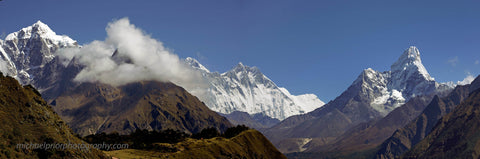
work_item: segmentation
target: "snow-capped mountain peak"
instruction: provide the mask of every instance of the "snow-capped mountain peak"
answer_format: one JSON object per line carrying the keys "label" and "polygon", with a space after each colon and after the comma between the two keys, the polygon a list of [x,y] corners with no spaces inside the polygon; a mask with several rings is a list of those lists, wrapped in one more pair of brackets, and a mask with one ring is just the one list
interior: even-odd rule
{"label": "snow-capped mountain peak", "polygon": [[447,90],[449,90],[451,87],[447,85],[438,83],[429,75],[422,63],[419,50],[414,46],[407,48],[396,62],[391,66],[391,70],[383,72],[376,71],[370,68],[364,70],[354,82],[354,85],[360,82],[360,90],[361,94],[365,95],[369,101],[371,107],[377,111],[382,115],[385,115],[394,109],[403,104],[413,97],[421,95],[425,95]]}
{"label": "snow-capped mountain peak", "polygon": [[242,62],[240,62],[231,70],[227,72],[231,72],[240,73],[240,72],[247,73],[253,73],[255,75],[261,75],[259,74],[263,75],[263,73],[261,73],[261,72],[258,68],[254,66],[252,67],[244,65]]}
{"label": "snow-capped mountain peak", "polygon": [[206,72],[211,72],[208,69],[201,64],[195,59],[190,57],[187,57],[185,60],[186,63],[192,67],[196,69],[202,70]]}
{"label": "snow-capped mountain peak", "polygon": [[[54,36],[57,34],[52,30],[51,29],[49,26],[43,23],[40,20],[38,21],[31,26],[31,31],[34,32],[38,33],[39,35]],[[25,30],[30,30],[30,27],[26,27],[29,28]],[[26,28],[22,29],[23,30]]]}
{"label": "snow-capped mountain peak", "polygon": [[3,69],[4,73],[17,78],[22,84],[28,84],[33,83],[34,78],[40,76],[44,76],[45,73],[41,73],[38,71],[55,58],[54,54],[58,49],[68,47],[78,47],[77,42],[66,35],[58,35],[47,25],[40,21],[38,21],[30,26],[21,29],[21,30],[9,34],[1,46],[2,47],[0,56],[3,61],[5,61],[7,69]]}
{"label": "snow-capped mountain peak", "polygon": [[77,45],[77,42],[69,37],[64,35],[57,35],[50,27],[39,20],[37,22],[30,26],[23,28],[20,30],[16,32],[12,33],[8,35],[7,36],[5,40],[10,41],[25,40],[34,38],[35,39],[41,38],[51,40],[52,43],[55,44],[62,46],[72,46]]}
{"label": "snow-capped mountain peak", "polygon": [[[249,67],[240,62],[230,70],[221,74],[215,72],[213,73],[203,73],[205,79],[209,82],[210,87],[206,93],[197,95],[201,100],[205,102],[208,107],[215,111],[226,114],[238,111],[246,112],[250,114],[256,114],[260,113],[270,117],[282,120],[290,116],[309,112],[325,104],[314,94],[292,95],[284,88],[280,88],[271,80],[267,77],[256,67]],[[192,58],[186,58],[186,63],[191,65],[194,69],[202,65]]]}
{"label": "snow-capped mountain peak", "polygon": [[391,67],[392,75],[403,76],[400,78],[408,78],[413,75],[417,73],[423,76],[426,80],[430,81],[434,81],[434,78],[431,77],[424,66],[423,65],[420,57],[420,53],[417,47],[413,46],[410,46],[399,58]]}
{"label": "snow-capped mountain peak", "polygon": [[245,72],[251,67],[246,66],[241,62],[240,62],[230,71],[235,72]]}

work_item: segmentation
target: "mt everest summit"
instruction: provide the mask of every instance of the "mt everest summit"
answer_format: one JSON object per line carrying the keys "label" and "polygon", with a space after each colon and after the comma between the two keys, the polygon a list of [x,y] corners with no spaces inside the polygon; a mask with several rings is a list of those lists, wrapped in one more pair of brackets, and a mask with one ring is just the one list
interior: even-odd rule
{"label": "mt everest summit", "polygon": [[205,95],[197,95],[213,110],[225,114],[229,114],[236,111],[246,112],[252,115],[255,114],[263,114],[272,118],[282,120],[290,116],[307,113],[317,108],[318,108],[325,104],[314,94],[305,94],[296,96],[289,93],[287,89],[282,87],[278,87],[274,82],[267,77],[256,67],[249,67],[240,62],[240,63],[230,70],[224,73],[211,72],[196,60],[190,57],[184,59],[189,65],[198,70],[201,71],[204,77],[208,82],[210,87]]}

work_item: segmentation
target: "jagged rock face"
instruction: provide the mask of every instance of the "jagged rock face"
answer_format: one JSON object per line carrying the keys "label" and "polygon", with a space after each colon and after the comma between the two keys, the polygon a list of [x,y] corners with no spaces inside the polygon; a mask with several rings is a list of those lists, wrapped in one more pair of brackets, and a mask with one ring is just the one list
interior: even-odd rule
{"label": "jagged rock face", "polygon": [[7,69],[2,71],[9,75],[14,77],[19,80],[21,84],[32,84],[43,93],[43,92],[55,87],[56,83],[62,80],[66,80],[60,78],[65,71],[65,66],[61,64],[61,63],[54,53],[61,48],[74,47],[78,47],[78,43],[67,36],[61,35],[57,35],[45,24],[39,21],[31,26],[21,29],[20,31],[9,34],[1,45],[1,58],[7,66]]}
{"label": "jagged rock face", "polygon": [[[282,140],[286,141],[290,138],[315,138],[311,141],[315,142],[317,138],[330,141],[343,134],[347,130],[358,124],[380,119],[384,117],[393,110],[406,103],[412,98],[417,96],[428,95],[449,91],[452,87],[435,82],[425,69],[420,60],[420,54],[417,48],[413,46],[405,51],[400,57],[391,67],[391,71],[380,72],[369,68],[363,71],[353,83],[350,87],[334,100],[302,117],[295,117],[288,118],[277,125],[265,131],[266,136],[276,145],[282,145]],[[310,146],[316,144],[306,144]],[[330,114],[338,114],[333,116]],[[279,147],[280,151],[283,148]]]}
{"label": "jagged rock face", "polygon": [[261,72],[258,68],[246,66],[241,63],[229,71],[221,74],[216,72],[211,72],[196,60],[192,58],[187,58],[185,61],[192,67],[202,72],[205,78],[209,83],[210,87],[206,93],[197,95],[203,101],[213,110],[225,114],[229,114],[236,111],[246,112],[252,115],[255,114],[263,114],[267,116],[281,120],[293,115],[302,114],[309,112],[325,104],[314,94],[307,94],[295,96],[290,94],[287,89],[278,86]]}
{"label": "jagged rock face", "polygon": [[364,71],[354,83],[358,82],[362,83],[360,94],[365,94],[372,108],[379,112],[384,116],[393,110],[406,102],[413,97],[432,94],[432,93],[443,92],[452,88],[449,86],[435,82],[433,78],[428,73],[421,61],[420,53],[416,47],[413,46],[408,48],[392,66],[390,71],[382,72],[375,71],[369,68]]}
{"label": "jagged rock face", "polygon": [[[404,52],[401,56],[391,67],[392,70],[383,72],[376,71],[370,68],[364,70],[347,90],[328,105],[333,108],[339,109],[343,113],[350,117],[353,121],[360,122],[368,121],[372,119],[384,117],[393,110],[409,101],[412,97],[432,94],[447,91],[451,89],[448,85],[436,83],[430,76],[422,64],[420,58],[420,54],[417,48],[413,46]],[[312,112],[318,116],[322,116],[322,109],[318,109]]]}

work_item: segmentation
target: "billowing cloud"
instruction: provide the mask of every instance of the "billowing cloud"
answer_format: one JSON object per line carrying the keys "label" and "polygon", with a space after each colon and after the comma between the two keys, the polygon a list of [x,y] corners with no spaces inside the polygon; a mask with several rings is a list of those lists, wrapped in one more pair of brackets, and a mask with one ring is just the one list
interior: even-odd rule
{"label": "billowing cloud", "polygon": [[475,77],[470,74],[468,74],[467,77],[464,78],[464,80],[460,81],[457,82],[457,85],[466,85],[471,83],[475,78]]}
{"label": "billowing cloud", "polygon": [[0,72],[4,74],[5,75],[10,75],[11,77],[11,74],[8,68],[8,66],[7,61],[4,60],[0,58]]}
{"label": "billowing cloud", "polygon": [[448,63],[452,66],[456,66],[456,64],[457,64],[459,60],[458,61],[458,56],[456,56],[452,58],[447,61],[447,63]]}
{"label": "billowing cloud", "polygon": [[75,58],[79,63],[85,67],[73,80],[80,82],[99,82],[118,86],[133,82],[148,80],[153,80],[165,82],[169,81],[181,86],[194,93],[206,87],[201,74],[187,66],[178,56],[164,47],[163,43],[154,39],[132,24],[130,22],[128,18],[122,18],[108,24],[106,28],[107,36],[104,41],[94,41],[79,48],[64,49],[57,52],[66,65],[71,59]]}

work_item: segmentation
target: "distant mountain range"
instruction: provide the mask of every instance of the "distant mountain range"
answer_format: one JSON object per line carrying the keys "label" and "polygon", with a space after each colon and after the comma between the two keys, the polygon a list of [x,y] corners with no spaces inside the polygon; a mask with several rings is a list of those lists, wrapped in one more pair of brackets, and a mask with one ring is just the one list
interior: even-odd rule
{"label": "distant mountain range", "polygon": [[[203,129],[212,127],[222,131],[233,126],[226,118],[209,109],[204,103],[181,87],[169,82],[147,81],[133,82],[119,86],[113,86],[101,83],[79,83],[72,80],[84,68],[75,57],[68,61],[64,61],[58,57],[59,51],[64,48],[80,48],[77,42],[66,36],[57,35],[45,24],[39,21],[31,26],[24,28],[17,32],[9,34],[5,40],[0,40],[0,71],[11,77],[0,76],[0,84],[3,96],[0,98],[4,116],[0,115],[3,121],[10,121],[1,125],[4,138],[0,154],[0,158],[9,158],[13,157],[40,158],[52,157],[57,158],[106,158],[105,154],[95,149],[79,152],[73,152],[69,150],[22,150],[14,147],[16,143],[84,143],[74,133],[80,134],[81,136],[103,132],[116,132],[122,134],[127,134],[139,129],[155,130],[176,129],[190,134],[199,132]],[[196,148],[201,147],[205,156],[255,156],[265,158],[285,158],[259,131],[251,130],[231,139],[222,139],[211,139],[220,145],[190,145]],[[260,112],[255,119],[264,120],[273,119]],[[193,157],[189,150],[175,155]],[[129,60],[118,57],[112,51],[112,60]],[[42,99],[40,92],[46,100]],[[216,150],[221,154],[211,151]],[[32,85],[40,90],[34,89]]]}
{"label": "distant mountain range", "polygon": [[[384,117],[393,110],[401,106],[414,97],[433,95],[450,91],[452,87],[445,84],[438,83],[430,76],[421,62],[420,53],[416,47],[412,46],[404,51],[400,57],[391,67],[391,71],[379,72],[369,68],[363,71],[347,90],[335,99],[320,108],[306,114],[293,116],[286,119],[264,132],[269,139],[283,152],[299,152],[331,144],[339,137],[350,129],[359,124],[378,120]],[[307,142],[299,142],[297,141],[309,141]]]}
{"label": "distant mountain range", "polygon": [[[195,133],[205,128],[213,127],[221,131],[236,124],[245,124],[261,131],[282,152],[293,158],[399,158],[452,157],[477,158],[480,151],[478,130],[480,121],[478,113],[480,80],[478,76],[471,84],[463,85],[439,83],[434,80],[422,64],[419,51],[415,46],[408,47],[388,71],[380,72],[370,68],[363,70],[360,74],[344,92],[326,105],[314,94],[293,95],[286,89],[278,86],[255,67],[250,67],[240,63],[225,73],[212,72],[193,58],[187,58],[182,62],[202,74],[198,79],[206,82],[207,87],[202,91],[191,93],[174,83],[148,80],[133,82],[117,86],[101,83],[77,82],[73,80],[81,70],[86,68],[74,57],[66,62],[58,56],[63,48],[81,48],[75,40],[63,35],[58,35],[45,24],[39,21],[32,25],[8,35],[5,40],[0,40],[0,72],[14,78],[0,76],[0,88],[5,98],[0,97],[0,105],[4,106],[7,116],[0,116],[11,123],[3,124],[4,138],[6,142],[38,141],[59,142],[72,141],[81,143],[66,125],[70,126],[74,132],[83,136],[103,132],[117,132],[121,134],[127,134],[138,129],[157,130],[174,129],[189,133]],[[284,157],[265,139],[254,130],[236,139],[240,145],[230,144],[237,147],[242,145],[259,146],[256,142],[264,143],[261,151],[255,151],[254,156],[262,156],[262,151],[275,151],[272,156]],[[3,150],[7,150],[18,156],[30,157],[41,155],[46,152],[21,152],[6,146]],[[130,58],[121,56],[116,49],[106,56],[116,62],[129,63]],[[66,152],[68,157],[103,157],[103,153],[95,151],[89,154]],[[206,151],[225,153],[230,149],[217,145],[204,147]],[[247,157],[252,149],[241,147],[237,154]],[[17,134],[20,129],[33,135],[28,136]],[[224,140],[221,144],[229,143],[234,140]],[[6,153],[0,153],[0,157],[8,157]],[[44,132],[45,136],[39,136],[38,132]],[[195,151],[183,151],[191,154]]]}
{"label": "distant mountain range", "polygon": [[245,112],[236,111],[229,114],[224,114],[218,113],[221,115],[227,118],[232,124],[237,125],[247,125],[252,128],[259,130],[261,130],[272,127],[280,122],[280,120],[273,118],[270,117],[260,113],[255,114],[251,115]]}
{"label": "distant mountain range", "polygon": [[250,67],[240,63],[230,70],[224,73],[211,72],[195,59],[189,57],[185,60],[189,65],[198,70],[201,71],[204,77],[210,86],[206,94],[202,94],[196,95],[203,101],[213,110],[225,114],[229,114],[236,111],[245,112],[251,115],[258,114],[263,114],[275,119],[282,120],[290,116],[307,113],[324,105],[324,104],[315,94],[305,94],[296,96],[289,93],[287,89],[278,86],[261,72],[257,67]]}
{"label": "distant mountain range", "polygon": [[132,132],[136,129],[160,130],[168,128],[182,130],[189,133],[195,133],[207,127],[216,127],[221,131],[231,126],[227,119],[212,111],[195,97],[189,94],[186,90],[171,83],[155,82],[147,82],[133,83],[117,88],[106,84],[92,83],[79,83],[72,81],[83,67],[75,58],[70,61],[62,61],[57,55],[60,48],[80,47],[75,41],[66,36],[57,35],[45,24],[39,21],[34,24],[19,31],[8,35],[5,41],[1,41],[0,53],[3,66],[0,70],[17,79],[23,84],[30,84],[38,88],[42,94],[59,114],[73,129],[77,133],[84,135],[95,133],[116,131],[123,134]]}
{"label": "distant mountain range", "polygon": [[[247,130],[230,139],[219,137],[206,140],[202,139],[196,140],[191,139],[171,145],[179,147],[175,153],[163,152],[161,148],[146,150],[125,149],[114,151],[103,152],[92,147],[88,148],[78,144],[87,144],[78,137],[51,107],[41,97],[39,92],[29,85],[21,86],[18,81],[10,77],[6,77],[0,72],[0,113],[0,120],[9,122],[2,122],[0,126],[2,133],[0,137],[2,141],[0,149],[0,158],[111,158],[124,151],[130,156],[136,158],[150,158],[149,154],[159,154],[152,157],[165,158],[233,158],[287,158],[278,151],[261,133],[255,130]],[[141,93],[135,97],[129,96],[128,92],[135,94],[139,92],[145,92],[154,93],[159,90],[158,86],[151,85],[159,85],[164,92],[155,97],[152,93],[148,97],[157,99],[156,101],[165,102],[192,101],[191,97],[183,90],[184,94],[174,94],[181,99],[173,100],[157,100],[161,98],[169,98],[170,93],[177,93],[184,89],[170,83],[148,82],[143,82],[122,87],[127,93],[119,91],[114,88],[99,84],[86,84],[79,87],[78,93],[86,96],[73,95],[59,98],[53,101],[62,103],[66,101],[73,105],[61,106],[68,112],[84,113],[82,107],[98,110],[89,114],[82,114],[79,119],[73,119],[76,123],[69,122],[70,125],[81,125],[75,129],[81,129],[85,123],[95,124],[96,119],[102,118],[101,114],[106,114],[105,108],[95,104],[102,102],[112,102],[112,109],[115,103],[116,99],[142,97]],[[202,125],[215,126],[214,119],[216,114],[205,106],[198,105],[198,99],[195,103],[184,103],[186,107],[178,104],[169,110],[165,108],[158,108],[150,113],[153,115],[157,114],[160,118],[153,118],[159,120],[171,120],[175,118],[194,118],[185,120],[185,126],[192,126],[187,128],[177,128],[178,124],[167,125],[168,128],[190,130],[192,133],[195,129],[200,129]],[[159,125],[131,122],[132,125],[124,124],[124,128],[131,129],[133,125],[150,128]],[[106,120],[102,123],[108,123],[108,126],[100,126],[100,128],[106,129],[117,126],[117,122]],[[201,116],[202,111],[209,111],[213,116],[208,117],[209,121],[203,121]],[[196,112],[188,112],[184,114],[167,114],[173,111],[183,111],[192,109]],[[125,115],[121,109],[109,112]],[[127,100],[120,100],[128,104],[137,101]],[[64,149],[60,144],[71,145]],[[150,104],[137,102],[145,107]],[[40,148],[33,145],[40,146],[53,146]],[[87,105],[79,105],[75,102],[83,103]],[[115,120],[122,120],[120,115]],[[111,144],[103,142],[94,144]],[[134,120],[123,120],[127,123]],[[131,153],[138,150],[139,154]],[[145,91],[141,89],[149,89],[152,91]],[[68,120],[73,120],[66,115]],[[79,145],[78,149],[72,148]],[[126,110],[137,109],[135,107]],[[126,115],[127,119],[132,116]],[[161,123],[161,121],[156,121],[155,123]],[[151,103],[152,106],[157,103]],[[192,121],[195,123],[187,123]],[[164,145],[167,143],[159,143]]]}
{"label": "distant mountain range", "polygon": [[[204,77],[209,84],[209,87],[206,94],[196,94],[210,109],[224,114],[228,114],[237,111],[246,112],[251,115],[262,114],[271,118],[282,120],[290,116],[309,112],[325,104],[313,94],[307,94],[295,96],[290,94],[287,89],[276,86],[276,84],[260,72],[259,68],[246,66],[240,63],[231,70],[221,74],[215,72],[211,72],[196,60],[192,58],[186,58],[184,62],[203,73]],[[10,34],[6,37],[5,41],[0,41],[0,70],[5,73],[16,78],[23,84],[32,84],[37,88],[47,100],[51,100],[60,95],[65,91],[79,85],[72,80],[82,68],[75,59],[68,61],[63,61],[58,56],[57,50],[64,48],[72,48],[80,47],[76,41],[64,35],[58,35],[45,24],[39,21],[32,25]]]}

